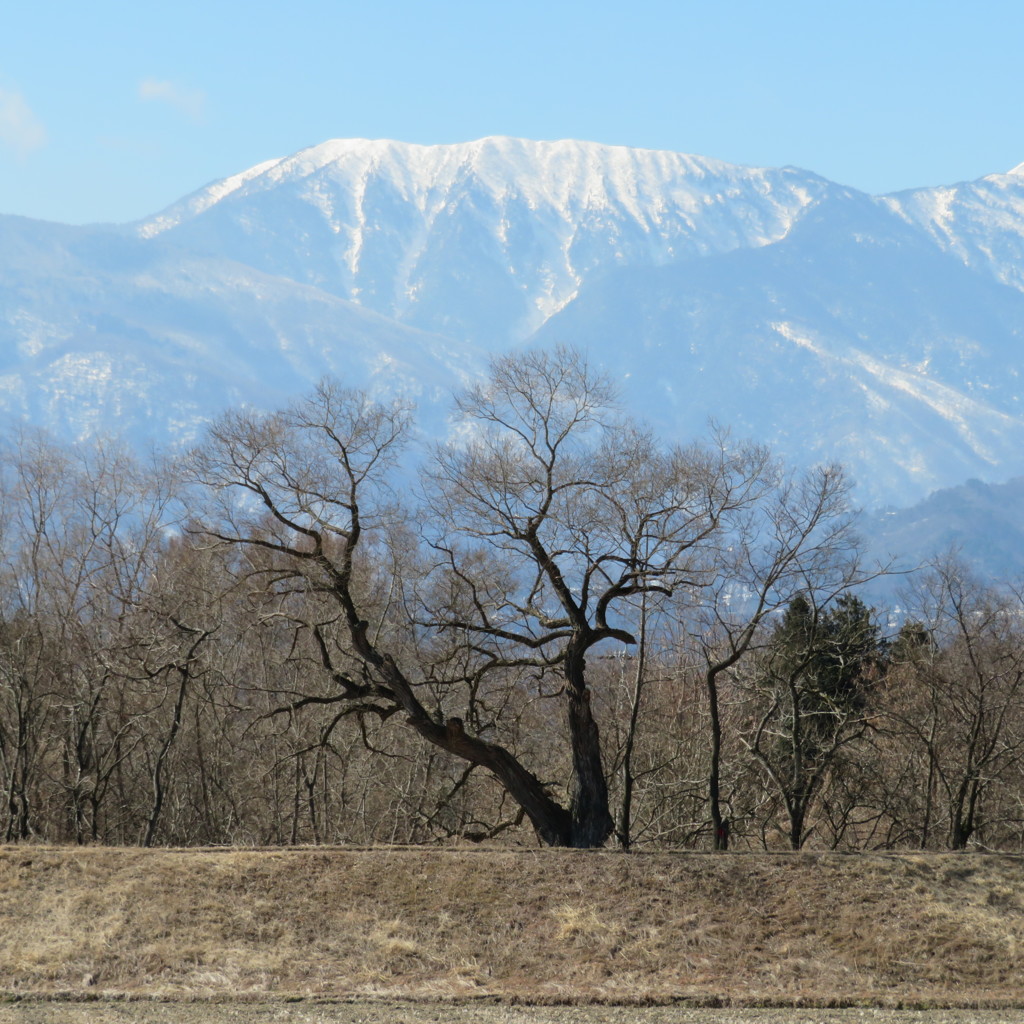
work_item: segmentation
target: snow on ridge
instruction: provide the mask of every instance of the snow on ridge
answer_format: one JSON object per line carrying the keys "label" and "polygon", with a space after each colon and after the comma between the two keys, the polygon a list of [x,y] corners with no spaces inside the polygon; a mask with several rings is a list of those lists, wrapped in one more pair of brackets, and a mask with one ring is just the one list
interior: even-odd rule
{"label": "snow on ridge", "polygon": [[993,436],[1018,424],[1019,420],[921,372],[913,372],[890,365],[862,350],[850,347],[841,353],[834,351],[791,322],[783,321],[769,324],[776,333],[791,343],[811,351],[820,359],[864,371],[886,390],[900,392],[929,409],[947,423],[978,458],[992,465],[997,464],[998,458],[988,443],[979,437],[978,431],[984,429]]}
{"label": "snow on ridge", "polygon": [[214,182],[171,206],[161,213],[143,222],[137,231],[142,238],[149,238],[176,226],[188,217],[196,216],[255,179],[260,177],[281,162],[281,158],[274,158],[260,163],[242,172]]}
{"label": "snow on ridge", "polygon": [[957,256],[967,265],[984,271],[1003,284],[1024,291],[1024,164],[1020,164],[1009,173],[988,175],[970,182],[904,191],[883,197],[883,202],[906,221],[924,230],[940,248]]}
{"label": "snow on ridge", "polygon": [[242,189],[247,193],[269,190],[287,182],[325,174],[345,187],[370,174],[387,176],[404,197],[424,209],[426,195],[447,193],[471,176],[500,203],[513,191],[533,208],[551,208],[572,219],[580,211],[618,207],[643,224],[653,212],[667,207],[694,212],[706,204],[706,195],[728,196],[746,184],[765,197],[780,183],[789,200],[782,206],[800,209],[811,200],[803,180],[817,177],[790,169],[756,168],[672,151],[635,148],[572,140],[536,141],[503,136],[490,136],[470,142],[446,145],[425,145],[388,140],[332,139],[283,158],[266,162],[212,185],[145,222],[140,231],[146,238],[172,227]]}
{"label": "snow on ridge", "polygon": [[[573,140],[535,141],[502,135],[449,145],[425,145],[381,139],[332,139],[217,182],[135,228],[145,238],[195,222],[201,235],[203,218],[223,200],[224,222],[238,229],[225,251],[246,263],[249,239],[260,237],[262,266],[320,286],[386,315],[435,331],[463,314],[450,312],[453,299],[441,296],[431,268],[448,258],[454,231],[466,231],[484,247],[460,272],[472,280],[482,259],[505,280],[522,308],[507,336],[520,341],[573,299],[586,275],[599,269],[630,263],[665,265],[678,259],[767,245],[784,237],[804,212],[834,186],[822,177],[794,168],[753,168],[689,154]],[[474,310],[456,331],[487,330]],[[211,224],[215,236],[225,225]]]}

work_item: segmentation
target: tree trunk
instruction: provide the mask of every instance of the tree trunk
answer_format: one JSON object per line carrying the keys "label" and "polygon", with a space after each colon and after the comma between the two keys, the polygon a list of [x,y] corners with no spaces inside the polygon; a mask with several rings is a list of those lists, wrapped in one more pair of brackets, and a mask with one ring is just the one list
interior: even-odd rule
{"label": "tree trunk", "polygon": [[920,847],[922,850],[927,849],[931,824],[937,772],[937,760],[935,739],[937,726],[937,717],[933,711],[927,743],[928,764],[928,772]]}
{"label": "tree trunk", "polygon": [[182,721],[182,711],[190,678],[187,666],[177,668],[179,675],[179,686],[173,711],[173,717],[163,744],[157,756],[152,774],[153,800],[142,845],[147,848],[151,847],[155,838],[165,797],[165,787],[163,772],[165,762],[177,735]]}
{"label": "tree trunk", "polygon": [[451,718],[442,726],[437,723],[422,713],[406,720],[424,739],[442,749],[491,772],[529,819],[541,841],[550,846],[573,846],[573,824],[569,813],[549,796],[543,783],[504,748],[466,733],[461,719]]}
{"label": "tree trunk", "polygon": [[952,810],[950,849],[958,851],[966,849],[968,843],[976,828],[975,817],[977,798],[977,781],[967,778],[960,784]]}
{"label": "tree trunk", "polygon": [[798,792],[788,804],[787,808],[789,820],[789,833],[788,837],[791,849],[797,851],[801,849],[804,841],[804,828],[808,807],[804,794]]}
{"label": "tree trunk", "polygon": [[728,849],[728,825],[722,813],[720,799],[720,771],[722,736],[717,685],[717,671],[709,670],[706,675],[706,689],[708,694],[711,730],[711,743],[708,788],[713,834],[713,849],[718,852]]}
{"label": "tree trunk", "polygon": [[565,663],[568,729],[572,758],[572,776],[570,785],[571,845],[576,848],[595,848],[603,846],[614,830],[614,823],[610,811],[607,785],[601,755],[598,726],[592,712],[589,692],[585,679],[585,650],[570,644]]}
{"label": "tree trunk", "polygon": [[628,852],[631,847],[632,800],[635,781],[632,768],[632,764],[646,672],[646,624],[647,620],[646,595],[644,595],[641,605],[641,616],[638,640],[637,659],[634,681],[634,689],[630,706],[630,716],[622,762],[622,795],[617,833],[618,840],[623,850]]}

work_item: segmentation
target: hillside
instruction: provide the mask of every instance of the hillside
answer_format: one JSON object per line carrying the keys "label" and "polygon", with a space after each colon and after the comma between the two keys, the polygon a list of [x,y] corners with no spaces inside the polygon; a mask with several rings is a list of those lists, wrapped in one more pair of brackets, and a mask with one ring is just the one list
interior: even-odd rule
{"label": "hillside", "polygon": [[543,851],[386,849],[200,850],[78,849],[27,846],[0,849],[0,996],[153,997],[175,999],[316,997],[433,1000],[493,999],[540,1003],[652,1003],[677,1001],[725,1005],[1024,1006],[1018,955],[1024,941],[1024,860],[1018,857],[975,855],[636,855]]}

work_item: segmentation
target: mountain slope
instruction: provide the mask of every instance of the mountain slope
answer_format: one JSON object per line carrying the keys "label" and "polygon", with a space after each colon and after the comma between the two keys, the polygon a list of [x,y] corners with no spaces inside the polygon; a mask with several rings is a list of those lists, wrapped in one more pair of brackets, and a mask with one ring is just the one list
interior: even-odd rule
{"label": "mountain slope", "polygon": [[1021,344],[1024,333],[1024,295],[974,271],[941,251],[877,200],[838,187],[806,213],[785,238],[774,245],[643,272],[631,269],[610,273],[582,288],[579,297],[537,334],[544,343],[583,337],[607,358],[664,428],[686,437],[712,416],[742,434],[769,441],[791,460],[838,459],[851,466],[863,500],[902,503],[975,475],[1003,476],[1024,471],[1024,413],[1020,396]]}
{"label": "mountain slope", "polygon": [[[896,556],[896,568],[906,571],[938,557],[953,554],[964,561],[980,578],[1017,582],[1024,580],[1024,478],[1018,477],[994,486],[975,479],[957,487],[939,490],[910,508],[885,510],[872,515],[864,525],[874,553],[881,561]],[[888,583],[891,592],[901,580],[896,577]]]}
{"label": "mountain slope", "polygon": [[431,407],[446,399],[451,383],[480,364],[468,346],[410,329],[325,292],[230,261],[194,255],[163,244],[139,240],[101,229],[63,227],[0,217],[0,401],[7,413],[73,439],[115,428],[136,440],[189,442],[203,422],[224,407],[245,402],[271,407],[306,389],[325,373],[342,374],[354,383],[390,393],[401,391]]}

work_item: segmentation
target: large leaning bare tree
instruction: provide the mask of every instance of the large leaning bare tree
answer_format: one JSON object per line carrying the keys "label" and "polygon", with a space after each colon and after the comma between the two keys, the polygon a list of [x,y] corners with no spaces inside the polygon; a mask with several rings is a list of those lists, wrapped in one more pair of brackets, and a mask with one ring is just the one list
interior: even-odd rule
{"label": "large leaning bare tree", "polygon": [[203,532],[215,542],[240,546],[247,556],[242,568],[257,591],[279,597],[273,613],[293,616],[297,636],[315,648],[332,685],[327,694],[298,694],[287,710],[293,711],[312,703],[337,705],[339,719],[348,714],[386,718],[398,714],[429,743],[490,771],[523,809],[544,841],[555,845],[569,841],[563,811],[538,779],[501,745],[467,733],[453,717],[449,722],[431,714],[425,702],[436,684],[431,667],[404,656],[387,641],[390,634],[368,616],[379,607],[373,566],[386,564],[402,532],[387,487],[387,478],[406,439],[410,418],[402,406],[378,404],[362,394],[324,382],[308,399],[269,417],[249,412],[230,413],[211,429],[206,445],[193,455],[194,474],[214,495]]}

